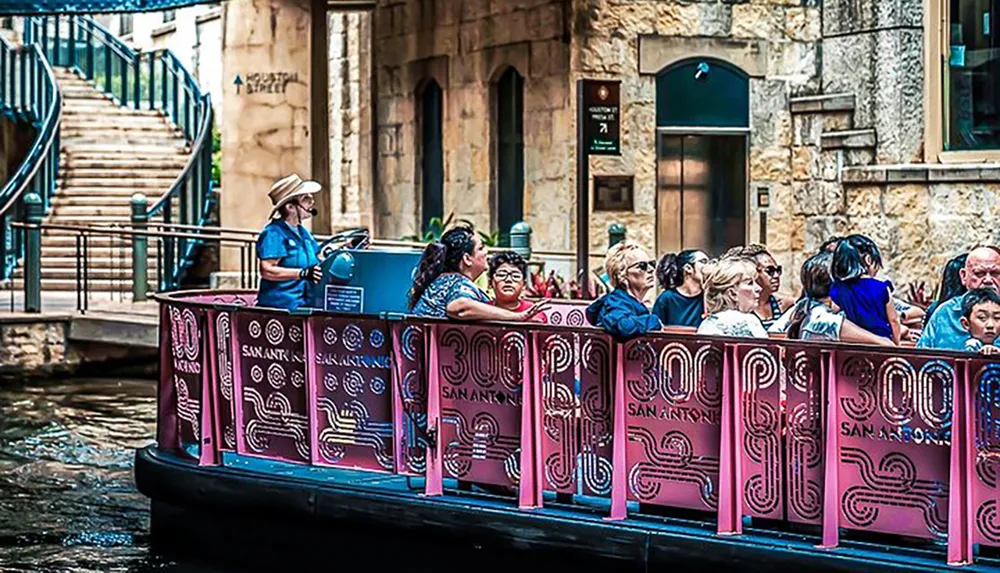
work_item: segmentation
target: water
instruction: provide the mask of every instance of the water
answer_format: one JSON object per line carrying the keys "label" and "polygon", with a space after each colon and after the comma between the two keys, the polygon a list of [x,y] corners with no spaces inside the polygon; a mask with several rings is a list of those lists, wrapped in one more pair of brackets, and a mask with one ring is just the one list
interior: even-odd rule
{"label": "water", "polygon": [[[0,572],[61,573],[119,572],[210,573],[247,573],[247,569],[218,558],[210,564],[173,560],[153,549],[149,535],[149,502],[134,486],[133,463],[135,450],[152,443],[155,432],[155,382],[151,380],[67,379],[18,385],[0,381]],[[477,571],[510,570],[504,555],[496,555],[475,546],[463,548],[451,543],[435,549],[422,544],[405,550],[407,539],[390,538],[397,551],[381,563],[388,568],[405,568],[414,573],[450,571],[442,562],[475,563]],[[356,534],[348,530],[338,535],[338,551],[371,554],[385,550],[386,537]],[[521,571],[557,572],[565,568],[537,564],[531,567],[520,566]],[[307,555],[302,563],[285,562],[303,570],[311,560]]]}
{"label": "water", "polygon": [[149,546],[149,502],[135,489],[132,471],[134,450],[152,442],[155,425],[155,382],[148,380],[65,379],[60,381],[34,382],[24,385],[0,383],[0,572],[92,572],[199,571],[194,565],[173,562],[153,552]]}

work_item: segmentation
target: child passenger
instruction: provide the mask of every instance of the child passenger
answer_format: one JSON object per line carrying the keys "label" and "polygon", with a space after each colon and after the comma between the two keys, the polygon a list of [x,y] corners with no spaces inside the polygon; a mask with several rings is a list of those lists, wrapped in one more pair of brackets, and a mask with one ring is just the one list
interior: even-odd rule
{"label": "child passenger", "polygon": [[833,255],[831,271],[834,281],[830,294],[832,299],[850,321],[870,332],[898,344],[901,337],[901,325],[893,300],[891,283],[874,278],[883,265],[879,248],[871,239],[863,235],[855,234],[842,239],[837,245]]}
{"label": "child passenger", "polygon": [[968,291],[964,296],[962,304],[963,315],[959,322],[971,335],[964,345],[967,351],[991,355],[1000,354],[1000,349],[995,344],[1000,332],[1000,295],[995,290],[988,288],[979,288]]}

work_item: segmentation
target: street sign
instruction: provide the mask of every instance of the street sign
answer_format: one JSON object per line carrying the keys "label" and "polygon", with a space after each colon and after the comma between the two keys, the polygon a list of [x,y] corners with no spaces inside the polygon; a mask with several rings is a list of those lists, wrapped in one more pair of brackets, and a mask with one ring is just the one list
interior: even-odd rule
{"label": "street sign", "polygon": [[620,81],[600,80],[583,80],[583,98],[582,105],[584,149],[588,155],[620,155]]}

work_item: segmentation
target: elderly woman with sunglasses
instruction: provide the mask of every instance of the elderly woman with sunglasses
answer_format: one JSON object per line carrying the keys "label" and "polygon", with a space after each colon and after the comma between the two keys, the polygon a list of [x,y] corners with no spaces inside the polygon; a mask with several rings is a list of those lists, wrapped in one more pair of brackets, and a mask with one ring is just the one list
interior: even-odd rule
{"label": "elderly woman with sunglasses", "polygon": [[760,319],[764,327],[768,328],[787,310],[796,303],[794,298],[778,293],[780,286],[783,269],[763,245],[757,244],[750,244],[740,247],[734,247],[725,253],[724,258],[745,258],[755,262],[757,269],[757,283],[761,288],[760,300],[754,312]]}
{"label": "elderly woman with sunglasses", "polygon": [[658,318],[650,312],[644,301],[645,297],[654,286],[656,263],[638,244],[630,241],[623,241],[610,248],[605,259],[604,267],[613,290],[597,300],[587,308],[586,314],[590,323],[605,330],[614,338],[621,342],[661,329],[661,324]]}

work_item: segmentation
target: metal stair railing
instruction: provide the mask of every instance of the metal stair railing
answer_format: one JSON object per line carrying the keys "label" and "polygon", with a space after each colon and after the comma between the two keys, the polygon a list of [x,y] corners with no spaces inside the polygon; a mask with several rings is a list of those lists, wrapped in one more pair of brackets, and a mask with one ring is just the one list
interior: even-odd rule
{"label": "metal stair railing", "polygon": [[[160,110],[186,138],[190,151],[185,167],[162,196],[154,198],[148,214],[150,218],[159,217],[168,228],[172,224],[202,226],[208,218],[212,205],[213,188],[211,176],[213,111],[209,94],[203,94],[193,76],[170,50],[136,51],[89,16],[40,16],[25,24],[25,37],[40,41],[42,49],[56,66],[64,65],[74,69],[120,106],[138,110]],[[202,241],[195,239],[170,237],[163,241],[161,255],[164,266],[158,290],[171,290],[178,287],[193,260],[195,249]]]}
{"label": "metal stair railing", "polygon": [[[23,228],[15,227],[12,223],[24,223],[26,213],[24,198],[28,192],[37,193],[41,198],[44,211],[48,211],[55,191],[59,165],[59,131],[62,107],[61,97],[53,71],[41,46],[27,39],[22,46],[15,46],[0,36],[0,113],[13,120],[30,124],[35,131],[35,136],[27,153],[15,172],[0,190],[0,280],[9,280],[20,259],[24,256],[25,236]],[[28,18],[29,23],[36,19]]]}

